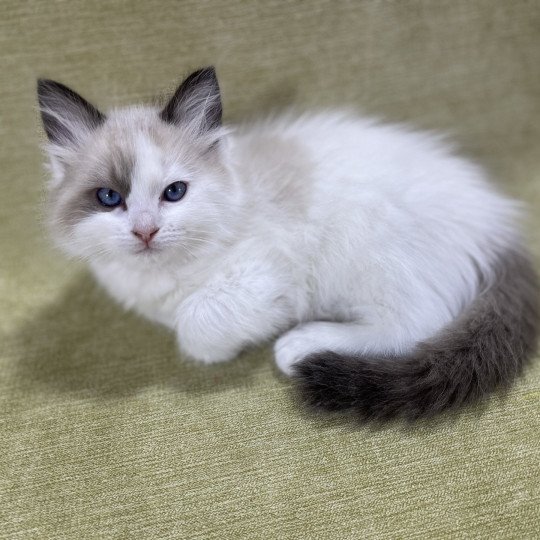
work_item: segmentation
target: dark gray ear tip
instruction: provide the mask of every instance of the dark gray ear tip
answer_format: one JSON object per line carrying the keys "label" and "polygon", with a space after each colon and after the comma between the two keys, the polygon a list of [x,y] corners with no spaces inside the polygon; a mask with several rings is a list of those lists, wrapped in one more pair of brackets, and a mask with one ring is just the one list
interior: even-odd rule
{"label": "dark gray ear tip", "polygon": [[70,99],[79,98],[79,96],[69,88],[61,83],[50,79],[38,78],[37,81],[37,90],[38,98],[41,104],[50,97],[59,95],[64,96]]}
{"label": "dark gray ear tip", "polygon": [[36,86],[38,96],[41,97],[48,95],[54,88],[58,83],[50,79],[38,78]]}
{"label": "dark gray ear tip", "polygon": [[204,81],[210,82],[217,85],[217,75],[216,70],[214,66],[207,66],[195,71],[191,75],[186,78],[186,80],[190,80],[199,82]]}
{"label": "dark gray ear tip", "polygon": [[49,79],[41,78],[37,78],[37,87],[38,93],[43,92],[58,90],[63,90],[68,88],[64,85],[56,81]]}
{"label": "dark gray ear tip", "polygon": [[212,64],[211,66],[207,66],[199,69],[198,72],[203,73],[207,75],[216,76],[216,70],[214,66]]}

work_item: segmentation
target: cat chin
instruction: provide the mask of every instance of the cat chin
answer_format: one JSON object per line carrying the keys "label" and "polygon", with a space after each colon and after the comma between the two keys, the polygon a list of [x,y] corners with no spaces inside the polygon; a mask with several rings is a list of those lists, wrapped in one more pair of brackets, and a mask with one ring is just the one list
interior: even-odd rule
{"label": "cat chin", "polygon": [[169,258],[165,250],[160,249],[156,248],[145,248],[141,249],[135,250],[130,253],[128,258],[122,256],[118,258],[119,262],[125,262],[127,258],[132,264],[157,265]]}
{"label": "cat chin", "polygon": [[163,250],[158,247],[150,247],[146,246],[148,247],[135,248],[132,253],[136,256],[153,256],[163,251]]}
{"label": "cat chin", "polygon": [[[170,247],[150,246],[152,247],[136,248],[129,252],[129,259],[134,263],[138,262],[142,264],[155,265],[174,260],[178,262],[186,262],[192,257],[180,250]],[[120,255],[119,260],[125,262],[126,258],[125,255]]]}

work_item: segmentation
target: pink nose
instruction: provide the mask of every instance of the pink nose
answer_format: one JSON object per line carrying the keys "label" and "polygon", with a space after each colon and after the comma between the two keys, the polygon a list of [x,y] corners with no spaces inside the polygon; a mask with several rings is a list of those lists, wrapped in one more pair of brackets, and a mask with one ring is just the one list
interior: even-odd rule
{"label": "pink nose", "polygon": [[159,230],[159,228],[155,228],[154,230],[148,229],[144,229],[138,230],[136,229],[132,230],[132,233],[148,245],[151,240]]}

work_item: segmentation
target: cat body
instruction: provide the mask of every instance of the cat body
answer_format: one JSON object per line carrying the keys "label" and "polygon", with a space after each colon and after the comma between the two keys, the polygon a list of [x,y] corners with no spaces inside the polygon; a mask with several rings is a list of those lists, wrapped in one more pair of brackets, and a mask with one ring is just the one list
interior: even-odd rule
{"label": "cat body", "polygon": [[[309,403],[328,409],[354,408],[362,417],[423,416],[473,400],[515,378],[535,348],[538,320],[536,281],[515,224],[520,207],[489,185],[481,168],[461,158],[440,137],[366,119],[346,111],[278,116],[261,122],[226,128],[221,127],[221,104],[215,73],[207,68],[194,74],[182,84],[165,108],[133,107],[111,112],[107,118],[70,90],[50,81],[42,81],[39,93],[53,175],[50,191],[51,224],[56,241],[68,254],[86,259],[98,281],[121,304],[175,331],[183,355],[205,363],[230,360],[248,346],[278,337],[274,349],[280,371],[295,377]],[[96,203],[96,191],[104,190],[115,205]],[[182,190],[181,201],[163,198],[166,189]]]}

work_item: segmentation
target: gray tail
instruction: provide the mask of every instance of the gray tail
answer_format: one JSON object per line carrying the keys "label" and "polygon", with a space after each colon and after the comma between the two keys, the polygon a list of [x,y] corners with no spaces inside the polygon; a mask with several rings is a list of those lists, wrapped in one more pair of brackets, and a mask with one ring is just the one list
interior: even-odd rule
{"label": "gray tail", "polygon": [[332,352],[318,353],[306,358],[295,367],[295,375],[302,397],[309,406],[327,411],[351,410],[362,419],[387,419],[399,417],[413,420],[475,402],[497,389],[508,387],[521,372],[535,351],[540,319],[538,282],[530,260],[518,251],[511,251],[500,257],[495,269],[496,277],[490,286],[480,293],[471,306],[457,319],[432,339],[419,343],[408,357],[346,356]]}

